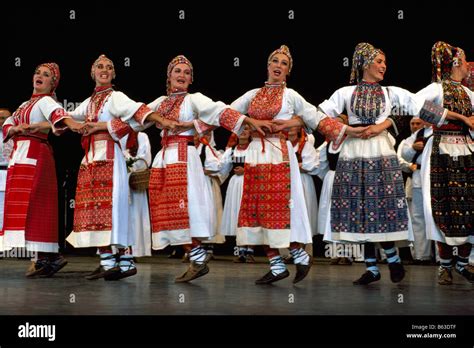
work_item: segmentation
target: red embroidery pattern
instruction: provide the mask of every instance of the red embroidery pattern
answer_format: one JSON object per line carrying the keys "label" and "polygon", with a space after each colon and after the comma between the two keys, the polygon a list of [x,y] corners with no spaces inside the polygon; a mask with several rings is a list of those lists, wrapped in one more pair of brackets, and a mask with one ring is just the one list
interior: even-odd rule
{"label": "red embroidery pattern", "polygon": [[26,164],[15,164],[8,169],[5,197],[4,230],[19,231],[25,231],[25,240],[50,243],[57,242],[58,221],[57,184],[55,172],[55,166],[51,148],[46,142],[36,138],[21,136],[18,140],[29,140],[28,158],[37,160],[36,165]]}
{"label": "red embroidery pattern", "polygon": [[318,127],[318,131],[324,136],[328,139],[335,142],[338,138],[344,126],[345,125],[329,117],[325,117],[325,118],[321,120]]}
{"label": "red embroidery pattern", "polygon": [[189,228],[189,220],[187,190],[187,163],[171,164],[164,168],[152,168],[151,172],[149,189],[151,220],[153,233],[170,230],[186,229]]}
{"label": "red embroidery pattern", "polygon": [[116,138],[120,139],[129,133],[133,131],[129,124],[124,122],[121,119],[115,118],[111,121],[111,128]]}
{"label": "red embroidery pattern", "polygon": [[291,197],[290,166],[289,162],[277,164],[262,164],[252,165],[248,163],[245,164],[243,194],[239,217],[239,227],[260,227],[271,229],[290,229],[290,199]]}
{"label": "red embroidery pattern", "polygon": [[132,117],[138,122],[138,123],[143,125],[144,117],[153,112],[149,107],[144,104],[142,104]]}
{"label": "red embroidery pattern", "polygon": [[114,152],[115,146],[115,142],[110,140],[107,140],[106,158],[108,160],[113,160],[115,156],[115,150]]}
{"label": "red embroidery pattern", "polygon": [[4,214],[5,218],[4,225],[4,230],[25,230],[27,216],[29,205],[29,200],[33,186],[34,177],[36,172],[36,166],[17,164],[8,169],[5,199],[6,202]]}
{"label": "red embroidery pattern", "polygon": [[280,136],[280,147],[282,151],[282,161],[285,162],[289,162],[288,147],[286,141],[287,141],[285,137]]}
{"label": "red embroidery pattern", "polygon": [[23,105],[22,105],[14,112],[12,116],[13,116],[15,123],[15,125],[24,124],[29,124],[30,122],[30,114],[33,107],[44,95],[37,97],[33,97]]}
{"label": "red embroidery pattern", "polygon": [[[197,125],[199,128],[198,132],[201,134],[212,130],[216,129],[217,127],[210,125],[198,119],[197,121],[196,119]],[[222,115],[226,112],[224,110],[224,112]],[[240,114],[239,115],[240,117]]]}
{"label": "red embroidery pattern", "polygon": [[258,91],[253,99],[250,104],[248,111],[248,115],[255,119],[264,120],[271,120],[278,114],[282,107],[283,94],[284,90],[284,85],[275,87],[273,86],[266,86],[262,88]]}
{"label": "red embroidery pattern", "polygon": [[71,118],[65,110],[61,108],[58,108],[51,113],[51,122],[54,126],[58,122],[65,118]]}
{"label": "red embroidery pattern", "polygon": [[232,109],[228,108],[223,111],[219,119],[220,125],[230,131],[233,131],[238,121],[242,115],[238,112]]}
{"label": "red embroidery pattern", "polygon": [[113,90],[112,88],[109,88],[99,92],[94,92],[89,102],[87,109],[87,121],[93,122],[97,122],[99,113],[108,97],[112,94]]}
{"label": "red embroidery pattern", "polygon": [[81,165],[78,176],[78,181],[76,193],[76,199],[74,219],[74,232],[89,231],[110,231],[112,228],[112,205],[113,183],[113,161],[96,161],[87,165]]}
{"label": "red embroidery pattern", "polygon": [[157,110],[157,113],[166,118],[170,120],[178,120],[179,116],[180,108],[183,101],[187,94],[183,93],[183,94],[172,95],[167,98],[162,102]]}

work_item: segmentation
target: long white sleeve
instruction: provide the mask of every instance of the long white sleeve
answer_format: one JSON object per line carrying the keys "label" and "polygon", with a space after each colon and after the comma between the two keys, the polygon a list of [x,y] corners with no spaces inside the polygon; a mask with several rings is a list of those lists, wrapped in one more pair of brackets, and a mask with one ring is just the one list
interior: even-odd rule
{"label": "long white sleeve", "polygon": [[[411,162],[409,158],[411,158],[409,157],[405,157],[402,155],[404,147],[406,147],[406,139],[401,141],[397,150],[397,157],[402,170],[403,171],[407,173],[411,173],[412,172],[410,168]],[[413,156],[411,157],[412,159],[413,157]]]}
{"label": "long white sleeve", "polygon": [[222,175],[226,175],[228,176],[233,168],[233,161],[232,163],[233,157],[232,158],[233,152],[233,148],[227,148],[223,154],[221,160],[222,164],[220,172]]}
{"label": "long white sleeve", "polygon": [[258,89],[253,89],[247,92],[243,95],[231,103],[230,107],[235,110],[241,113],[242,114],[247,114],[251,102],[255,96],[259,89],[257,88]]}
{"label": "long white sleeve", "polygon": [[[228,105],[220,101],[216,101],[216,102],[200,93],[195,93],[190,95],[192,108],[193,112],[197,115],[200,121],[212,126],[222,126],[230,131],[238,134],[243,130],[242,126],[245,116],[234,110]],[[198,128],[198,132],[201,133],[199,130]]]}
{"label": "long white sleeve", "polygon": [[319,166],[310,174],[315,175],[317,175],[322,181],[329,170],[329,162],[327,156],[327,148],[328,144],[327,142],[323,142],[316,150],[318,154],[319,160]]}
{"label": "long white sleeve", "polygon": [[346,104],[346,100],[352,93],[355,87],[353,86],[347,86],[338,89],[332,94],[330,98],[320,103],[318,107],[327,115],[334,118],[340,115],[344,111]]}
{"label": "long white sleeve", "polygon": [[405,89],[398,87],[391,86],[387,87],[388,93],[392,106],[398,108],[398,116],[419,116],[420,112],[423,107],[425,100],[422,95],[415,94]]}
{"label": "long white sleeve", "polygon": [[292,89],[288,89],[288,96],[290,104],[293,105],[293,110],[294,114],[302,118],[302,119],[305,124],[305,131],[308,133],[312,133],[318,126],[321,120],[328,116],[320,111],[313,105],[305,100],[302,96]]}
{"label": "long white sleeve", "polygon": [[68,112],[71,117],[75,120],[81,122],[82,122],[86,121],[87,115],[87,109],[91,98],[90,97],[85,100],[74,110],[70,112]]}

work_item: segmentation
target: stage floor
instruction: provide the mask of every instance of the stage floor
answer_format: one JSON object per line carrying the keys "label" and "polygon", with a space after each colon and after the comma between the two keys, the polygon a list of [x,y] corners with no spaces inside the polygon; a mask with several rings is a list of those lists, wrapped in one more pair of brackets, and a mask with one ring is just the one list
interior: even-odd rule
{"label": "stage floor", "polygon": [[455,272],[453,286],[441,286],[437,284],[437,266],[405,266],[407,274],[404,280],[397,284],[391,283],[387,264],[380,265],[382,280],[367,286],[353,286],[352,281],[360,276],[365,270],[364,264],[358,263],[348,266],[330,266],[327,259],[317,259],[307,278],[296,286],[291,283],[295,273],[295,265],[289,265],[290,277],[272,285],[258,286],[253,282],[269,270],[265,258],[257,258],[257,264],[234,264],[231,257],[223,256],[211,261],[209,274],[190,283],[174,284],[174,278],[184,272],[188,265],[161,255],[139,259],[137,275],[120,281],[108,282],[103,280],[89,281],[83,277],[98,266],[98,257],[67,256],[69,264],[52,278],[44,279],[28,279],[23,276],[31,261],[26,260],[6,259],[0,260],[0,315],[228,315],[382,315],[386,314],[405,315],[474,315],[474,286]]}

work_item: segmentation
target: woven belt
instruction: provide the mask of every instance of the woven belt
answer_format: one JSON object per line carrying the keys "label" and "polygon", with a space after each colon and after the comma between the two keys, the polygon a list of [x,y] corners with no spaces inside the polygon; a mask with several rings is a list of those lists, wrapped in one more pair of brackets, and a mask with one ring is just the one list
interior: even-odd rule
{"label": "woven belt", "polygon": [[186,136],[174,135],[170,136],[165,133],[165,135],[162,139],[162,158],[164,159],[166,149],[170,145],[174,144],[178,144],[178,160],[183,162],[187,161],[187,146],[194,146],[194,136]]}

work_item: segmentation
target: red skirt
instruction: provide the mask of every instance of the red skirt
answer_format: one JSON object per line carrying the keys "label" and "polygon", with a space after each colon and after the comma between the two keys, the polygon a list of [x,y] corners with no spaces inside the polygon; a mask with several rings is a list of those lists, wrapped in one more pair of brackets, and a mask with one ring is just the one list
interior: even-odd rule
{"label": "red skirt", "polygon": [[40,135],[38,137],[24,136],[15,138],[15,145],[11,163],[8,169],[5,197],[4,226],[3,233],[4,248],[26,247],[31,251],[58,252],[58,200],[56,172],[52,149],[47,142],[46,135]]}

